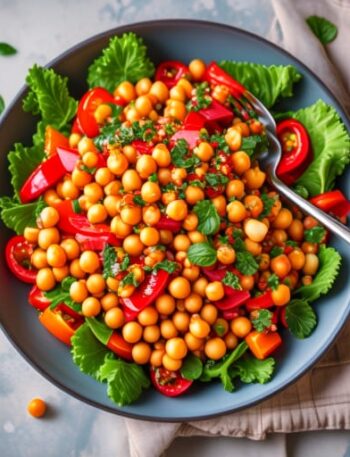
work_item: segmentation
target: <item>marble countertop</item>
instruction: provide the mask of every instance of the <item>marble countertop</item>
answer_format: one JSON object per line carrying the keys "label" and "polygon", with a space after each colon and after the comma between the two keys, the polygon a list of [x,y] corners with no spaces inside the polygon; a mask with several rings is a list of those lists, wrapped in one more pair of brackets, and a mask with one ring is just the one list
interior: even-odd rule
{"label": "marble countertop", "polygon": [[[265,36],[271,23],[271,6],[269,0],[176,0],[49,0],[0,0],[0,41],[9,42],[19,50],[17,55],[0,61],[0,93],[8,105],[23,84],[27,70],[34,63],[45,64],[69,47],[93,35],[121,24],[161,18],[195,18],[221,22],[241,27]],[[119,456],[128,457],[128,443],[123,418],[97,410],[63,393],[39,375],[14,349],[0,331],[0,457],[106,457]],[[270,456],[308,457],[317,453],[319,457],[332,457],[350,456],[350,432],[338,432],[298,434],[288,437],[276,434],[261,442],[254,442],[244,439],[225,439],[189,438],[176,440],[166,453],[166,457],[191,456],[211,457],[218,454],[223,457],[242,454],[246,456]],[[39,396],[49,403],[49,413],[43,420],[36,420],[27,415],[26,408],[29,399]]]}

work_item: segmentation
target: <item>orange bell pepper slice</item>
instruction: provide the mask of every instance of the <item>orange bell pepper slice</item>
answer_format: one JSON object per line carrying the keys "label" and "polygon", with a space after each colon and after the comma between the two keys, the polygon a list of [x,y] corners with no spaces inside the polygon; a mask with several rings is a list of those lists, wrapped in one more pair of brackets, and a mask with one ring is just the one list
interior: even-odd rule
{"label": "orange bell pepper slice", "polygon": [[282,342],[282,338],[280,336],[277,332],[263,333],[257,331],[253,331],[248,334],[245,340],[249,348],[256,358],[261,360],[266,358],[278,348]]}
{"label": "orange bell pepper slice", "polygon": [[69,139],[57,130],[50,126],[47,126],[45,130],[45,136],[44,149],[47,156],[50,157],[56,154],[56,148],[59,147],[68,148],[69,146]]}
{"label": "orange bell pepper slice", "polygon": [[71,345],[71,337],[74,335],[75,331],[66,321],[62,316],[59,310],[53,310],[47,307],[39,316],[39,320],[44,327],[54,336],[62,342],[69,346]]}

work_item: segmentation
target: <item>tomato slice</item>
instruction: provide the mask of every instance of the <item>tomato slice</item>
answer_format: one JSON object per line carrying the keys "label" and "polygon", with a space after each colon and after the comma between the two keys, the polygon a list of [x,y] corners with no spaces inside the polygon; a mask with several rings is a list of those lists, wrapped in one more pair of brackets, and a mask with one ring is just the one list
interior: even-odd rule
{"label": "tomato slice", "polygon": [[171,397],[175,397],[180,395],[187,391],[191,385],[192,385],[193,381],[184,379],[178,371],[174,372],[167,370],[164,367],[158,368],[151,367],[150,374],[151,380],[154,386],[159,392],[165,396]]}
{"label": "tomato slice", "polygon": [[70,321],[74,320],[69,316],[66,320],[65,317],[66,317],[58,308],[51,310],[48,306],[39,316],[39,320],[44,327],[54,336],[62,342],[69,346],[71,345],[71,338],[75,332],[74,328],[70,325]]}
{"label": "tomato slice", "polygon": [[28,299],[29,303],[35,308],[40,311],[44,311],[50,304],[50,300],[46,298],[42,290],[41,290],[35,285],[34,285],[31,290],[29,294]]}
{"label": "tomato slice", "polygon": [[307,131],[303,125],[298,121],[294,119],[286,119],[277,124],[277,135],[282,147],[282,157],[277,169],[277,176],[287,184],[292,184],[299,178],[309,165],[313,158],[311,146]]}
{"label": "tomato slice", "polygon": [[163,82],[169,88],[173,88],[180,79],[189,73],[188,67],[181,62],[177,61],[167,61],[161,63],[156,70],[155,79]]}
{"label": "tomato slice", "polygon": [[84,134],[91,138],[92,138],[98,135],[100,130],[99,126],[94,116],[95,111],[98,106],[103,103],[109,104],[108,103],[121,105],[124,103],[120,100],[116,100],[112,94],[105,89],[101,87],[96,87],[86,92],[80,101],[78,107],[77,117],[78,123],[79,128],[83,131]]}
{"label": "tomato slice", "polygon": [[32,254],[34,250],[32,246],[23,236],[19,235],[17,236],[13,236],[7,243],[5,250],[5,256],[7,264],[12,273],[19,279],[24,282],[33,284],[36,282],[36,278],[37,270],[32,267],[30,260]]}
{"label": "tomato slice", "polygon": [[120,357],[127,360],[133,360],[132,357],[132,347],[133,347],[130,343],[126,342],[124,338],[114,331],[109,339],[107,343],[107,347]]}
{"label": "tomato slice", "polygon": [[310,202],[319,208],[326,212],[329,212],[339,217],[343,217],[348,215],[350,211],[350,203],[344,195],[340,190],[334,190],[316,196],[311,198]]}
{"label": "tomato slice", "polygon": [[260,296],[249,299],[246,303],[246,308],[248,311],[252,311],[257,309],[261,309],[270,308],[275,305],[274,304],[272,298],[271,292],[270,290],[260,295]]}

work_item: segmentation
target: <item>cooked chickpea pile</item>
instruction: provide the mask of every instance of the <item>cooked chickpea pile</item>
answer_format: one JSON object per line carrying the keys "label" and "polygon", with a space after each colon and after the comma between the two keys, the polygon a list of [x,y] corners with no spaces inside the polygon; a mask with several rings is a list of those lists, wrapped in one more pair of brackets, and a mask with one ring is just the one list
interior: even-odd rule
{"label": "cooked chickpea pile", "polygon": [[[284,207],[278,196],[266,183],[266,175],[248,153],[241,149],[243,139],[251,135],[264,135],[263,126],[255,119],[244,121],[236,116],[232,124],[220,134],[228,147],[227,153],[205,133],[190,153],[199,159],[192,168],[178,167],[172,163],[172,145],[170,139],[187,115],[189,101],[196,103],[196,82],[202,78],[206,66],[198,59],[189,64],[192,82],[183,78],[170,91],[163,82],[142,79],[135,85],[123,81],[114,92],[128,102],[121,114],[122,126],[127,127],[136,122],[141,126],[152,121],[154,135],[148,141],[152,154],[141,154],[133,144],[104,143],[103,151],[107,157],[106,166],[97,169],[100,151],[92,139],[73,132],[69,138],[70,147],[78,149],[81,159],[71,174],[43,195],[47,206],[41,211],[36,228],[25,228],[24,237],[36,246],[30,261],[38,271],[36,282],[39,289],[50,292],[67,276],[75,278],[68,291],[72,300],[81,305],[81,314],[86,317],[101,316],[109,328],[118,330],[125,340],[133,345],[132,356],[135,362],[173,370],[179,370],[183,360],[190,351],[203,358],[219,360],[252,330],[252,315],[240,306],[235,317],[225,319],[215,303],[224,298],[225,290],[222,281],[209,281],[200,267],[190,262],[186,254],[193,244],[207,241],[207,237],[198,228],[199,219],[192,208],[203,199],[210,199],[221,219],[220,230],[211,238],[217,252],[217,263],[234,269],[237,257],[233,242],[234,232],[240,231],[245,248],[258,261],[259,269],[254,275],[246,275],[236,271],[241,289],[261,293],[267,289],[268,279],[273,273],[278,279],[278,286],[271,292],[275,307],[282,307],[290,301],[292,290],[303,284],[310,284],[318,269],[318,244],[304,241],[304,231],[318,224],[312,217],[305,217],[297,210]],[[105,277],[101,253],[83,249],[74,236],[64,236],[57,227],[61,216],[55,206],[63,200],[76,200],[91,224],[107,224],[114,235],[121,240],[121,247],[115,248],[118,263],[128,256],[132,259],[143,259],[130,264],[124,272],[117,271],[115,277]],[[142,310],[134,321],[126,322],[120,300],[133,294],[137,286],[123,283],[123,276],[132,272],[137,283],[141,285],[148,273],[143,266],[152,267],[166,259],[177,262],[178,270],[171,276],[167,287],[152,305]],[[210,198],[207,193],[206,174],[213,171],[227,178],[221,193]],[[105,103],[96,107],[95,118],[101,128],[113,122],[112,108]],[[228,91],[222,86],[208,88],[208,96],[228,105]],[[182,224],[178,232],[155,228],[163,215]],[[275,200],[268,215],[260,217],[265,208],[262,193]],[[281,248],[277,256],[269,255],[274,247]],[[194,175],[197,183],[192,185]]]}

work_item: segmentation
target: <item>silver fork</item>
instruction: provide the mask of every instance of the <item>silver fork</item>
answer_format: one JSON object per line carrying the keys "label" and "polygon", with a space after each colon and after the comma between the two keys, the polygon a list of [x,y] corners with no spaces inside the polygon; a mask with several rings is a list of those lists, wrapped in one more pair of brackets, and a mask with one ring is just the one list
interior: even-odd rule
{"label": "silver fork", "polygon": [[276,133],[276,124],[271,114],[265,106],[254,95],[245,90],[244,96],[251,105],[266,129],[266,134],[269,141],[269,146],[268,150],[259,154],[258,159],[260,166],[267,174],[271,183],[279,193],[291,202],[295,204],[305,213],[315,218],[326,228],[341,238],[346,242],[350,244],[350,231],[348,227],[318,208],[306,200],[296,193],[279,179],[276,174],[276,170],[281,158],[282,152],[280,143],[277,138]]}

